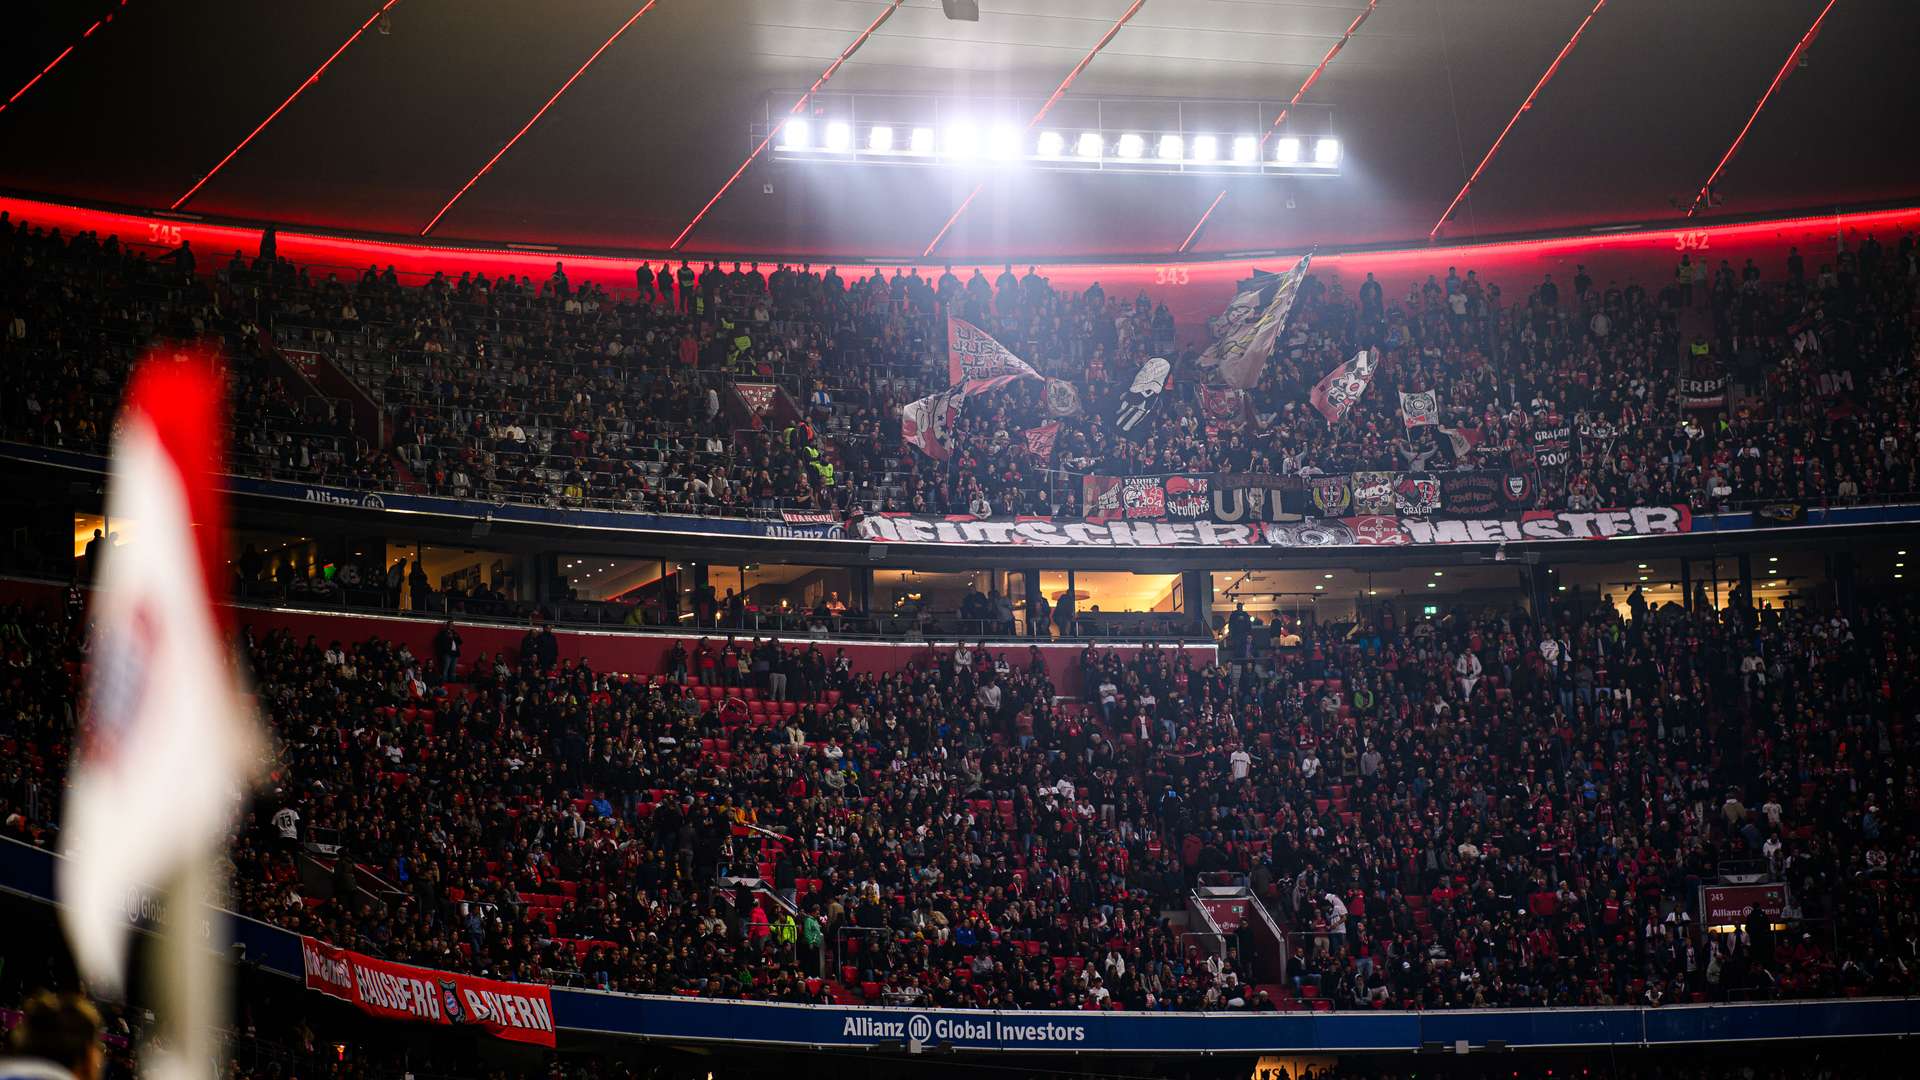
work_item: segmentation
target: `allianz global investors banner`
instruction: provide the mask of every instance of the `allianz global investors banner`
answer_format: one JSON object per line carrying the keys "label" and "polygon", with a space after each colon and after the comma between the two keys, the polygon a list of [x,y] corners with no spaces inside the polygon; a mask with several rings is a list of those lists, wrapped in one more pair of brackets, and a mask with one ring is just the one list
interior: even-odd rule
{"label": "allianz global investors banner", "polygon": [[1677,505],[1582,511],[1533,511],[1506,517],[1429,520],[1384,515],[1314,519],[1290,523],[1223,524],[1208,522],[1089,521],[1040,517],[986,518],[892,514],[868,516],[857,523],[857,539],[889,543],[1076,548],[1305,548],[1445,545],[1449,544],[1608,539],[1618,537],[1678,535],[1692,531],[1690,509]]}
{"label": "allianz global investors banner", "polygon": [[376,1017],[451,1026],[473,1025],[500,1039],[554,1048],[556,1041],[550,992],[545,985],[511,983],[394,963],[334,947],[310,937],[302,937],[306,988],[332,996]]}

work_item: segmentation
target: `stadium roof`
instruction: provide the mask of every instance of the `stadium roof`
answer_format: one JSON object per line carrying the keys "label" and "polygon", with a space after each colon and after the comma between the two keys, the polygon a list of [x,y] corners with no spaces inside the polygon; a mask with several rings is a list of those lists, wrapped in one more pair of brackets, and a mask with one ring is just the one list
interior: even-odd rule
{"label": "stadium roof", "polygon": [[[757,160],[717,202],[713,196],[746,159],[770,95],[808,88],[842,55],[826,90],[1046,99],[1085,60],[1063,99],[1150,97],[1289,100],[1370,5],[1367,0],[981,0],[979,22],[947,20],[938,0],[364,0],[280,5],[217,0],[34,0],[17,6],[0,52],[0,187],[128,206],[186,211],[339,230],[463,240],[663,252],[685,231],[683,251],[917,258],[974,189],[975,177],[939,168],[839,167]],[[1174,254],[1193,233],[1192,255],[1307,246],[1423,242],[1508,124],[1510,131],[1439,236],[1447,240],[1679,219],[1772,88],[1700,219],[1900,202],[1920,195],[1920,144],[1900,131],[1920,110],[1920,85],[1909,76],[1920,4],[1816,0],[1686,3],[1656,0],[1380,0],[1301,99],[1334,110],[1347,161],[1339,179],[1301,181],[1023,171],[989,177],[941,241],[935,259],[1066,258]]]}

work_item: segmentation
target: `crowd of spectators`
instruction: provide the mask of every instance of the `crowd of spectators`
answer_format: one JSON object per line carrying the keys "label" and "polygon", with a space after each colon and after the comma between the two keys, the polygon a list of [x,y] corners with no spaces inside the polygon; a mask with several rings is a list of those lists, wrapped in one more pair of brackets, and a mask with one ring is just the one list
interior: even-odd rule
{"label": "crowd of spectators", "polygon": [[[1298,476],[1366,469],[1528,466],[1532,430],[1565,425],[1585,433],[1569,466],[1541,472],[1548,500],[1577,507],[1680,501],[1705,509],[1766,499],[1813,503],[1899,499],[1913,495],[1914,308],[1920,265],[1911,234],[1885,247],[1873,236],[1811,269],[1796,250],[1781,268],[1682,261],[1671,281],[1649,285],[1546,277],[1519,297],[1454,266],[1390,297],[1378,281],[1311,275],[1241,426],[1202,415],[1198,340],[1149,297],[1055,290],[1036,270],[853,277],[803,266],[646,264],[617,299],[595,283],[572,285],[561,262],[546,279],[464,273],[405,285],[391,267],[343,274],[239,251],[205,275],[189,246],[156,257],[89,234],[70,237],[0,218],[0,357],[18,377],[5,396],[8,437],[74,448],[100,447],[129,358],[152,339],[217,335],[236,361],[237,469],[337,485],[562,505],[736,515],[781,509],[1078,514],[1081,475],[1224,470]],[[899,407],[945,386],[945,317],[977,323],[1047,376],[1074,385],[1081,402],[1044,461],[1027,454],[1021,432],[1047,419],[1043,384],[1027,379],[970,401],[951,460],[936,463],[901,443]],[[376,402],[383,431],[357,430],[352,404],[293,384],[268,347],[318,353]],[[1347,420],[1330,426],[1307,403],[1312,385],[1363,346],[1380,349],[1379,371]],[[1112,404],[1151,355],[1176,362],[1160,407],[1126,434],[1111,423]],[[1437,392],[1441,425],[1408,429],[1397,414],[1400,392]],[[1681,377],[1725,383],[1722,406],[1689,409]],[[741,380],[785,387],[758,416],[732,388]],[[1479,448],[1461,462],[1439,426],[1471,433]]]}
{"label": "crowd of spectators", "polygon": [[[718,637],[690,642],[657,672],[605,673],[568,658],[552,631],[530,632],[517,654],[496,655],[248,632],[244,647],[280,750],[276,783],[234,850],[236,902],[253,914],[375,955],[510,978],[727,998],[1146,1010],[1576,1006],[1913,992],[1920,977],[1920,848],[1907,821],[1919,794],[1910,747],[1920,609],[1896,600],[1848,614],[1751,609],[1739,599],[1724,612],[1559,606],[1538,620],[1516,610],[1455,611],[1402,626],[1290,627],[1260,650],[1212,652],[1088,649],[1060,688],[1036,652],[932,648],[900,671],[867,672],[817,646]],[[64,612],[7,610],[0,626],[7,667],[0,815],[8,836],[50,839],[84,646],[77,600]],[[1286,971],[1263,964],[1247,932],[1197,939],[1179,913],[1200,873],[1238,873],[1289,937]],[[1696,889],[1736,871],[1787,883],[1793,902],[1778,933],[1763,921],[1711,934],[1697,924]]]}

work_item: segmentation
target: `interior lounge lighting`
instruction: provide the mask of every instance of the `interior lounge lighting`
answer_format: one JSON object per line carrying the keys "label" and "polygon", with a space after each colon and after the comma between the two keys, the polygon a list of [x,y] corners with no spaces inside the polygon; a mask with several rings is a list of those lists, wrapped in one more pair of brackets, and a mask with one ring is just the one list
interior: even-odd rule
{"label": "interior lounge lighting", "polygon": [[1258,150],[1257,139],[1249,134],[1235,137],[1233,144],[1233,161],[1238,164],[1250,164],[1256,161]]}
{"label": "interior lounge lighting", "polygon": [[782,140],[782,149],[791,151],[809,149],[811,141],[810,122],[804,119],[795,118],[790,120],[781,128]]}
{"label": "interior lounge lighting", "polygon": [[1286,136],[1276,140],[1275,161],[1280,164],[1293,164],[1299,162],[1301,146],[1298,137]]}
{"label": "interior lounge lighting", "polygon": [[851,130],[850,125],[843,121],[832,121],[826,126],[824,137],[824,145],[827,150],[837,152],[843,152],[849,149],[851,145]]}
{"label": "interior lounge lighting", "polygon": [[1178,135],[1169,134],[1161,136],[1158,142],[1157,155],[1160,159],[1170,161],[1179,161],[1184,155],[1183,139]]}
{"label": "interior lounge lighting", "polygon": [[1056,131],[1045,131],[1038,138],[1038,154],[1044,158],[1058,158],[1063,154],[1065,142],[1063,135]]}
{"label": "interior lounge lighting", "polygon": [[1076,148],[1078,156],[1085,159],[1096,159],[1100,157],[1104,147],[1102,136],[1095,132],[1084,132],[1078,138]]}
{"label": "interior lounge lighting", "polygon": [[1005,160],[1017,157],[1020,151],[1021,139],[1019,129],[1009,124],[999,124],[994,127],[989,135],[988,148],[990,156],[996,159]]}
{"label": "interior lounge lighting", "polygon": [[1314,151],[1315,163],[1324,166],[1332,166],[1338,164],[1341,154],[1341,147],[1339,141],[1334,138],[1321,138],[1316,143]]}
{"label": "interior lounge lighting", "polygon": [[956,124],[949,128],[946,135],[945,152],[949,157],[962,160],[971,159],[977,155],[979,147],[978,131],[971,124]]}
{"label": "interior lounge lighting", "polygon": [[890,126],[876,125],[869,131],[868,148],[873,151],[880,152],[890,152],[893,148],[894,132]]}
{"label": "interior lounge lighting", "polygon": [[912,153],[925,155],[931,153],[933,149],[933,133],[930,128],[922,127],[915,127],[910,133],[909,148]]}
{"label": "interior lounge lighting", "polygon": [[1144,139],[1137,133],[1125,133],[1119,138],[1116,148],[1117,155],[1124,159],[1137,159],[1141,157],[1144,151]]}
{"label": "interior lounge lighting", "polygon": [[1197,162],[1213,162],[1218,156],[1218,138],[1213,135],[1199,135],[1194,138],[1192,148],[1192,157]]}

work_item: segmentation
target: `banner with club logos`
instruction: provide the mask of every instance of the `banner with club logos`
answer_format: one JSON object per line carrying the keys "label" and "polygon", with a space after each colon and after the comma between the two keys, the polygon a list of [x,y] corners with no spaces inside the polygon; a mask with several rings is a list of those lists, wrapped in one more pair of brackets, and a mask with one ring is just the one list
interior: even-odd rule
{"label": "banner with club logos", "polygon": [[306,988],[339,999],[375,1017],[450,1026],[472,1026],[498,1038],[553,1048],[556,1044],[551,996],[548,986],[506,982],[391,962],[339,948],[310,937],[301,938]]}
{"label": "banner with club logos", "polygon": [[1676,505],[1580,511],[1533,511],[1504,517],[1421,519],[1385,515],[1224,524],[1211,521],[1067,520],[1044,517],[977,518],[967,515],[935,516],[904,514],[871,515],[859,521],[854,531],[861,540],[889,543],[1066,548],[1278,548],[1411,547],[1474,543],[1593,540],[1616,538],[1683,535],[1693,531],[1690,509]]}

